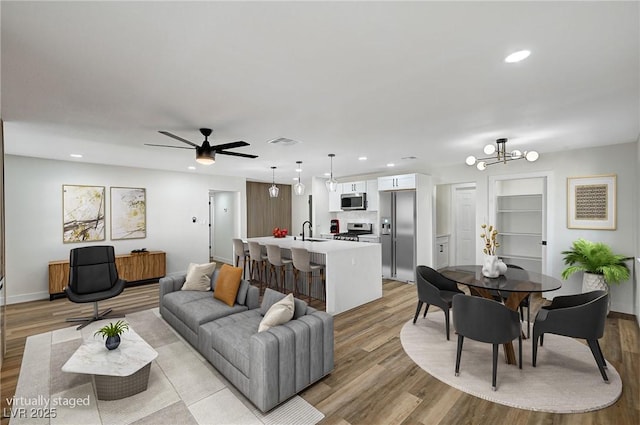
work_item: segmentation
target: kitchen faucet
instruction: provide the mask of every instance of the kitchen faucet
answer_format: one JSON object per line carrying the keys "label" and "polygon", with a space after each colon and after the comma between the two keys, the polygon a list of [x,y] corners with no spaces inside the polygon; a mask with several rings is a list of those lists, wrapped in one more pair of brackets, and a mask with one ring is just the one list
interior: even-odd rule
{"label": "kitchen faucet", "polygon": [[312,223],[308,220],[304,222],[303,221],[302,228],[302,241],[306,240],[305,239],[304,228],[305,230],[305,224],[309,223],[309,236],[311,236]]}

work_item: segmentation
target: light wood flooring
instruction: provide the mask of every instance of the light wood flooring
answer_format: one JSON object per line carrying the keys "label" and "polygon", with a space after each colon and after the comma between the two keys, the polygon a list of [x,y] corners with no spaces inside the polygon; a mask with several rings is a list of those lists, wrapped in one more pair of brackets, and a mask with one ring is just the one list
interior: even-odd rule
{"label": "light wood flooring", "polygon": [[[601,342],[605,356],[623,378],[623,395],[613,406],[592,413],[574,414],[552,414],[515,409],[486,401],[466,394],[435,379],[414,364],[404,352],[399,341],[400,328],[414,315],[416,304],[416,291],[414,286],[392,281],[384,281],[382,299],[335,316],[335,371],[300,394],[301,396],[325,414],[322,424],[424,424],[588,424],[635,425],[640,423],[640,363],[639,330],[634,317],[612,313],[607,320],[605,335]],[[65,299],[51,301],[39,301],[7,306],[7,353],[2,367],[1,386],[2,408],[6,407],[6,399],[14,394],[27,336],[69,326],[63,318],[91,314],[91,307],[74,304]],[[100,303],[101,308],[112,307],[125,314],[158,306],[158,284],[151,284],[126,289],[123,294],[114,299]],[[532,300],[532,317],[543,302],[539,297]],[[9,420],[3,419],[2,424],[7,424]],[[598,373],[594,362],[594,374]]]}

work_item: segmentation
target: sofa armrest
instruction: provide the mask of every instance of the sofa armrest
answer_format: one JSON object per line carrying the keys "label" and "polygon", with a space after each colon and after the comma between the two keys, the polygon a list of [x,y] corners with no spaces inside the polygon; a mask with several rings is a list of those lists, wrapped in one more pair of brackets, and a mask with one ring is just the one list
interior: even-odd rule
{"label": "sofa armrest", "polygon": [[165,276],[159,280],[159,305],[161,314],[163,310],[163,296],[169,293],[180,290],[186,279],[186,273],[182,272],[183,273],[177,273]]}

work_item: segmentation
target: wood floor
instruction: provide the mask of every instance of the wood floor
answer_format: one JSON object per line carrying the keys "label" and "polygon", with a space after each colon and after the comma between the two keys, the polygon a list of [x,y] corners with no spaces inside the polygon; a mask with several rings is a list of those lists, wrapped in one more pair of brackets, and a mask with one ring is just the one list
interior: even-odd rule
{"label": "wood floor", "polygon": [[[552,414],[515,409],[493,403],[465,394],[433,378],[413,363],[402,349],[399,339],[400,328],[413,316],[416,304],[415,287],[394,281],[384,281],[384,298],[335,316],[335,369],[333,373],[303,392],[301,396],[325,414],[322,424],[424,424],[588,424],[635,425],[640,423],[640,362],[639,331],[635,319],[630,316],[612,313],[608,319],[605,335],[601,342],[605,356],[623,378],[623,393],[619,401],[608,408],[591,413],[575,414]],[[91,306],[80,312],[80,306],[63,299],[51,301],[40,301],[7,306],[7,354],[2,368],[1,385],[2,408],[6,407],[6,400],[14,394],[25,344],[27,336],[69,326],[63,318],[91,313]],[[119,312],[129,313],[158,306],[158,284],[128,288],[116,299],[101,303],[101,307],[112,307]],[[532,318],[543,301],[535,297],[532,301]],[[594,362],[594,374],[598,373]],[[3,418],[2,425],[9,422]]]}

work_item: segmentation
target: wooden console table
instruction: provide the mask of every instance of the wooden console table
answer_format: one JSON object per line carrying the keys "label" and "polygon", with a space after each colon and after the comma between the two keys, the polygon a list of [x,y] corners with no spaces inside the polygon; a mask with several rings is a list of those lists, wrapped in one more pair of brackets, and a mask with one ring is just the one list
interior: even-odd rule
{"label": "wooden console table", "polygon": [[[153,281],[165,276],[166,272],[166,253],[162,251],[150,251],[142,253],[135,253],[116,255],[116,266],[120,278],[130,283],[141,283]],[[64,289],[67,285],[69,280],[69,260],[49,261],[49,286],[50,300],[64,294]]]}

